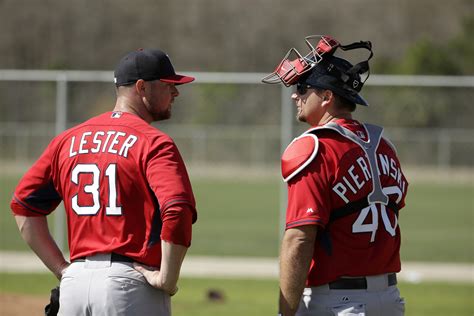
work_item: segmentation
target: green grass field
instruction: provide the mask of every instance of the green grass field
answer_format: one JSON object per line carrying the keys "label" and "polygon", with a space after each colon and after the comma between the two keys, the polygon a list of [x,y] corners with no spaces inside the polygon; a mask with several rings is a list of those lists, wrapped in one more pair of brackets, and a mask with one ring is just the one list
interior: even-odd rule
{"label": "green grass field", "polygon": [[[193,242],[189,254],[196,255],[252,256],[274,257],[278,256],[279,230],[279,196],[280,184],[278,179],[273,180],[251,179],[246,180],[226,179],[199,179],[192,179],[198,207],[198,220],[193,229]],[[405,208],[401,212],[399,223],[402,231],[402,260],[415,261],[474,262],[473,236],[474,212],[474,184],[442,184],[415,183],[410,186]],[[20,238],[13,218],[10,214],[9,202],[18,177],[2,177],[0,187],[0,201],[2,215],[0,217],[0,250],[24,250],[28,249]]]}
{"label": "green grass field", "polygon": [[[278,284],[276,280],[243,280],[221,279],[194,279],[182,278],[179,283],[180,291],[172,300],[173,316],[205,316],[276,315],[277,305]],[[426,315],[437,316],[453,315],[458,316],[472,316],[474,312],[473,287],[465,284],[429,283],[412,284],[408,283],[401,283],[400,288],[402,295],[406,301],[407,316],[422,316]],[[57,282],[50,274],[0,274],[0,292],[28,294],[45,296]],[[220,302],[210,301],[207,297],[207,292],[212,289],[221,291],[224,295],[224,301]]]}
{"label": "green grass field", "polygon": [[[278,253],[279,223],[279,180],[249,179],[245,181],[234,179],[199,179],[192,179],[198,205],[199,217],[193,232],[193,243],[189,255],[250,256],[276,257]],[[410,188],[406,209],[402,210],[400,218],[402,233],[402,259],[408,261],[473,262],[473,252],[474,185],[414,183]],[[174,315],[180,316],[249,315],[275,315],[278,285],[276,280],[184,279],[180,281],[180,292],[173,300]],[[470,284],[422,283],[418,284],[401,283],[400,288],[407,301],[407,315],[470,315],[474,315],[474,287]],[[19,235],[9,208],[9,201],[18,177],[2,177],[0,184],[0,201],[2,213],[0,217],[0,250],[28,250]],[[45,295],[57,282],[50,274],[0,274],[0,292]],[[210,288],[224,291],[225,302],[210,302],[205,295]]]}

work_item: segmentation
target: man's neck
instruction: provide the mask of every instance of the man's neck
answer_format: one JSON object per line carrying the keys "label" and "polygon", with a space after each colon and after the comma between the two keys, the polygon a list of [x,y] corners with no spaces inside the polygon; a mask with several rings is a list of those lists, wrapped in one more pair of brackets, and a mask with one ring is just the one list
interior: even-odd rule
{"label": "man's neck", "polygon": [[113,111],[119,111],[129,113],[137,116],[144,120],[148,123],[150,124],[152,120],[148,117],[147,113],[141,113],[144,111],[140,111],[138,107],[134,105],[135,103],[128,99],[127,98],[119,97],[117,100],[114,108]]}
{"label": "man's neck", "polygon": [[333,115],[327,112],[326,112],[321,119],[318,125],[320,125],[318,126],[324,125],[330,122],[333,122],[340,119],[352,119],[352,116],[350,112],[346,112],[340,113]]}

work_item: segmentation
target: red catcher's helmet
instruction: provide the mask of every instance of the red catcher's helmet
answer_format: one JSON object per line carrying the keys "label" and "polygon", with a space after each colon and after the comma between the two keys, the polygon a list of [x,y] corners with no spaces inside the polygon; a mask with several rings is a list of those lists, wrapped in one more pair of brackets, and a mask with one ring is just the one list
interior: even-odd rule
{"label": "red catcher's helmet", "polygon": [[[360,74],[369,72],[368,60],[373,56],[371,41],[362,41],[353,43],[346,45],[342,45],[336,40],[330,36],[326,35],[313,35],[305,37],[305,41],[310,50],[310,52],[304,56],[298,52],[295,48],[291,48],[273,72],[262,79],[262,83],[274,84],[282,82],[287,87],[297,83],[302,75],[312,69],[326,57],[331,57],[335,52],[338,47],[345,51],[354,49],[363,48],[370,51],[370,55],[368,59],[355,65],[345,73],[341,74],[341,77],[346,77],[352,73],[356,73]],[[368,74],[364,81],[368,78]]]}
{"label": "red catcher's helmet", "polygon": [[307,55],[303,56],[294,48],[291,48],[280,63],[272,73],[262,79],[263,83],[273,84],[282,82],[287,87],[295,84],[300,76],[312,68],[322,60],[324,54],[332,54],[340,44],[340,43],[331,37],[326,35],[313,35],[305,37],[306,43],[310,49],[310,51]]}

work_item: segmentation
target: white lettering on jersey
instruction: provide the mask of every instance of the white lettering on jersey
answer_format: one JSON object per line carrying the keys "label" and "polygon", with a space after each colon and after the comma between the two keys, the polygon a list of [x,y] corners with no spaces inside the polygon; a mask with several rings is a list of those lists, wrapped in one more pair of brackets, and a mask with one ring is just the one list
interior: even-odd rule
{"label": "white lettering on jersey", "polygon": [[346,191],[347,193],[347,189],[341,182],[337,182],[335,186],[332,187],[333,191],[338,194],[345,203],[349,203],[349,199],[345,196]]}
{"label": "white lettering on jersey", "polygon": [[366,181],[368,181],[370,178],[371,180],[371,174],[367,165],[363,157],[359,157],[356,161],[360,167],[363,172]]}
{"label": "white lettering on jersey", "polygon": [[[357,158],[355,163],[349,167],[346,173],[341,177],[342,181],[336,183],[332,189],[345,203],[349,203],[350,200],[348,195],[351,191],[355,195],[368,183],[370,183],[369,179],[371,179],[371,173],[368,165],[364,157]],[[380,167],[382,170],[381,174],[391,177],[396,181],[397,181],[399,189],[404,193],[406,188],[406,181],[403,180],[401,170],[394,159],[386,155],[379,154],[378,157]]]}
{"label": "white lettering on jersey", "polygon": [[349,199],[346,195],[349,189],[353,194],[357,194],[368,181],[372,177],[367,163],[363,157],[356,158],[356,164],[351,165],[347,171],[347,175],[342,176],[342,181],[337,183],[333,186],[333,190],[345,203],[349,203]]}
{"label": "white lettering on jersey", "polygon": [[342,178],[345,183],[354,194],[355,194],[359,191],[357,191],[355,189],[344,175]]}
{"label": "white lettering on jersey", "polygon": [[71,139],[71,143],[69,153],[69,157],[73,157],[73,156],[77,155],[77,152],[73,150],[74,147],[75,137],[74,135]]}
{"label": "white lettering on jersey", "polygon": [[115,131],[108,131],[107,133],[107,137],[104,143],[102,148],[102,152],[105,152],[105,150],[112,135],[115,134]]}
{"label": "white lettering on jersey", "polygon": [[117,132],[113,140],[110,145],[108,152],[110,153],[117,154],[117,150],[113,148],[113,147],[119,143],[118,137],[121,136],[125,136],[126,134],[122,132]]}
{"label": "white lettering on jersey", "polygon": [[359,182],[359,176],[353,173],[354,168],[355,168],[353,164],[349,169],[348,172],[351,177],[356,185],[357,189],[359,189],[360,190],[365,183],[365,181]]}
{"label": "white lettering on jersey", "polygon": [[396,161],[392,158],[385,155],[379,154],[378,159],[382,168],[381,173],[381,174],[386,175],[391,177],[397,182],[399,187],[404,194],[405,192],[406,187],[406,183],[407,182],[402,179],[402,172]]}
{"label": "white lettering on jersey", "polygon": [[138,139],[135,135],[129,135],[128,137],[123,144],[119,152],[119,155],[124,157],[126,158],[128,154],[128,150],[133,146]]}
{"label": "white lettering on jersey", "polygon": [[81,135],[79,143],[76,145],[76,136],[72,136],[69,151],[69,157],[73,157],[79,154],[85,154],[108,153],[118,155],[127,158],[129,149],[132,148],[138,139],[138,137],[132,134],[128,135],[127,133],[115,131],[97,131],[93,133],[88,130]]}
{"label": "white lettering on jersey", "polygon": [[101,140],[97,138],[99,137],[97,136],[103,136],[106,134],[102,131],[97,131],[99,132],[96,132],[93,139],[93,143],[97,145],[95,148],[91,148],[91,153],[98,153],[100,149],[101,144]]}
{"label": "white lettering on jersey", "polygon": [[85,154],[89,151],[87,149],[86,151],[83,147],[87,142],[86,137],[90,136],[93,133],[91,132],[86,132],[82,134],[81,140],[79,146],[79,154]]}

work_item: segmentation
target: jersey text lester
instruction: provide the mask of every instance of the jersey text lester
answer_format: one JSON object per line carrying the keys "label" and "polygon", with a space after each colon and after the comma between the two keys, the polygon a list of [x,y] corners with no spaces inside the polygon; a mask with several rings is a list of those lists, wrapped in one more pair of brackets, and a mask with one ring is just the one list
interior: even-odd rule
{"label": "jersey text lester", "polygon": [[106,132],[102,131],[97,131],[93,134],[89,131],[84,132],[80,138],[76,140],[76,136],[71,137],[70,143],[69,158],[73,157],[79,154],[100,153],[106,153],[116,154],[127,159],[128,151],[137,141],[138,137],[132,134],[128,135],[123,132],[110,130]]}

